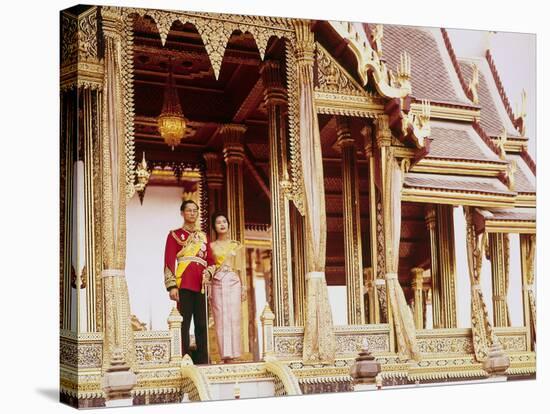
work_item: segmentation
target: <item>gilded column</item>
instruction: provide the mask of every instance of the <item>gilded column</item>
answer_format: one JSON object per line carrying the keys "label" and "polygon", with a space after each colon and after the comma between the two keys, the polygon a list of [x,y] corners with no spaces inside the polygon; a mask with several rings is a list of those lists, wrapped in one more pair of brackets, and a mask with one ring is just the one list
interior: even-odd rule
{"label": "gilded column", "polygon": [[502,233],[489,233],[489,248],[491,264],[493,304],[493,326],[498,327],[505,327],[509,326],[507,296],[508,274],[508,269],[507,262],[509,262],[509,243],[508,234]]}
{"label": "gilded column", "polygon": [[325,274],[326,252],[326,218],[322,155],[318,120],[314,97],[314,78],[315,44],[311,21],[299,19],[293,20],[295,45],[296,67],[289,70],[296,70],[297,91],[299,106],[298,126],[299,136],[300,160],[302,176],[297,178],[303,194],[306,235],[306,313],[303,346],[303,360],[307,363],[333,363],[336,356],[336,342]]}
{"label": "gilded column", "polygon": [[[224,180],[221,160],[219,155],[216,153],[210,152],[203,155],[206,163],[206,174],[205,172],[208,195],[208,199],[209,203],[208,208],[208,220],[209,224],[213,214],[222,210],[222,206],[223,186]],[[211,228],[210,236],[212,239],[215,233],[214,228]]]}
{"label": "gilded column", "polygon": [[[243,172],[244,150],[243,138],[246,128],[244,125],[232,124],[226,124],[219,129],[223,139],[223,153],[226,166],[227,213],[230,224],[230,238],[244,244],[245,240],[244,201]],[[248,297],[242,304],[242,321],[244,344],[244,352],[248,353],[250,349],[249,314]],[[241,282],[250,292],[252,287],[251,280],[244,270],[241,274]]]}
{"label": "gilded column", "polygon": [[369,211],[370,241],[369,245],[370,249],[371,267],[364,270],[368,296],[369,310],[368,315],[370,324],[376,324],[380,323],[380,307],[378,291],[376,283],[378,280],[384,280],[383,277],[379,279],[377,277],[379,271],[378,260],[378,245],[377,214],[377,194],[375,178],[376,166],[376,161],[374,155],[374,145],[372,137],[372,126],[366,126],[361,131],[364,138],[364,149],[365,155],[368,160],[369,171],[368,175],[369,185]]}
{"label": "gilded column", "polygon": [[71,288],[72,268],[73,244],[73,221],[72,217],[73,205],[73,187],[75,156],[74,148],[76,144],[76,112],[77,108],[76,95],[76,89],[64,91],[61,96],[61,109],[62,113],[61,134],[60,157],[61,164],[60,175],[61,180],[60,185],[60,221],[61,225],[60,246],[61,272],[60,321],[62,330],[71,330],[72,293]]}
{"label": "gilded column", "polygon": [[293,269],[293,282],[294,290],[293,294],[294,298],[295,325],[299,326],[304,326],[305,320],[306,291],[305,278],[305,257],[306,253],[304,239],[305,235],[303,218],[296,208],[291,205],[290,215],[292,238],[292,249],[293,255],[292,259]]}
{"label": "gilded column", "polygon": [[244,149],[243,138],[246,128],[244,125],[232,124],[225,124],[220,129],[220,133],[223,138],[223,154],[226,167],[227,212],[230,225],[230,230],[231,238],[244,244],[244,230],[245,226],[244,219],[244,204],[243,171]]}
{"label": "gilded column", "polygon": [[442,309],[441,322],[443,328],[453,328],[457,327],[456,303],[456,268],[454,238],[453,211],[453,207],[449,205],[436,205],[436,216],[437,224],[436,228],[439,253],[439,257],[438,262],[439,266],[441,305]]}
{"label": "gilded column", "polygon": [[96,193],[94,175],[94,162],[93,158],[94,154],[94,147],[99,142],[98,133],[98,102],[101,98],[98,88],[87,88],[82,88],[81,93],[83,141],[84,152],[83,156],[84,164],[84,202],[85,230],[85,271],[82,276],[85,278],[84,284],[86,291],[86,330],[90,332],[96,331],[97,325],[96,301],[97,295],[96,275],[97,271],[95,249],[95,239],[94,200],[97,195]]}
{"label": "gilded column", "polygon": [[271,228],[272,232],[272,269],[273,281],[275,326],[287,326],[295,324],[293,304],[293,290],[291,252],[290,207],[286,192],[290,184],[287,171],[286,130],[283,112],[286,102],[286,91],[282,85],[279,64],[273,61],[266,61],[261,68],[261,74],[265,89],[264,99],[267,107],[268,115],[268,136],[270,155]]}
{"label": "gilded column", "polygon": [[521,263],[522,273],[523,311],[524,319],[524,326],[527,327],[527,350],[534,350],[533,344],[536,340],[536,309],[534,285],[535,279],[535,256],[536,236],[533,234],[521,234],[520,239]]}
{"label": "gilded column", "polygon": [[433,329],[436,329],[444,327],[441,321],[442,316],[440,290],[439,253],[439,245],[437,239],[437,235],[436,226],[437,222],[436,217],[436,210],[435,206],[430,204],[426,206],[425,218],[430,237],[431,267],[432,300]]}
{"label": "gilded column", "polygon": [[375,139],[377,150],[374,158],[376,162],[375,174],[379,174],[373,178],[375,183],[379,183],[380,191],[380,198],[377,202],[376,207],[376,229],[377,239],[376,244],[378,248],[378,272],[376,282],[380,299],[381,307],[385,305],[385,312],[386,320],[390,327],[390,352],[397,352],[396,346],[395,329],[393,321],[392,304],[386,278],[387,268],[389,265],[386,261],[386,250],[391,240],[386,239],[386,231],[385,231],[387,211],[392,206],[386,205],[388,196],[383,194],[385,190],[382,184],[390,167],[387,163],[387,154],[391,146],[391,131],[389,127],[389,121],[387,116],[383,115],[376,119],[375,123],[376,127],[376,134]]}
{"label": "gilded column", "polygon": [[[96,246],[100,244],[95,242],[97,205],[98,199],[94,184],[97,180],[96,155],[98,150],[101,91],[103,84],[103,64],[98,55],[98,45],[99,31],[97,15],[98,7],[92,7],[77,16],[66,10],[61,14],[61,100],[62,122],[61,162],[62,192],[61,220],[63,224],[61,235],[61,251],[66,283],[62,284],[61,304],[67,317],[61,316],[65,329],[70,329],[71,312],[79,331],[95,331],[101,328],[102,315],[98,315],[102,302],[101,279],[96,273]],[[71,296],[71,283],[76,290],[75,302]],[[74,220],[69,217],[74,213]]]}
{"label": "gilded column", "polygon": [[345,269],[347,296],[347,322],[351,325],[363,324],[365,320],[362,275],[363,271],[361,239],[361,232],[357,162],[355,141],[351,135],[348,120],[342,117],[337,117],[337,144],[341,150],[342,160],[342,173],[343,187],[342,191],[345,253]]}
{"label": "gilded column", "polygon": [[102,115],[102,135],[101,139],[102,149],[102,219],[103,267],[102,273],[105,301],[104,370],[103,387],[107,397],[107,406],[113,400],[131,400],[131,391],[137,380],[134,373],[136,360],[133,332],[131,327],[129,298],[125,272],[126,244],[126,198],[131,192],[126,183],[126,153],[124,100],[120,70],[124,36],[124,23],[121,8],[103,6],[101,10],[103,26],[105,57],[105,70],[103,86]]}
{"label": "gilded column", "polygon": [[412,281],[412,286],[414,293],[414,320],[416,329],[424,329],[424,319],[423,310],[424,306],[423,297],[423,275],[424,269],[414,267],[416,268],[411,269]]}

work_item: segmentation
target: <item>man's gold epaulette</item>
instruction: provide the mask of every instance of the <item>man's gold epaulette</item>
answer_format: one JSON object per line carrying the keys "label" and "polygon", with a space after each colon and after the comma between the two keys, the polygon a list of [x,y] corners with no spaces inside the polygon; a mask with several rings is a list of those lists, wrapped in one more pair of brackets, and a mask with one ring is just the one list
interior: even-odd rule
{"label": "man's gold epaulette", "polygon": [[179,238],[175,232],[175,230],[174,230],[169,234],[171,234],[174,239],[175,239],[178,244],[183,245],[184,243],[184,241]]}

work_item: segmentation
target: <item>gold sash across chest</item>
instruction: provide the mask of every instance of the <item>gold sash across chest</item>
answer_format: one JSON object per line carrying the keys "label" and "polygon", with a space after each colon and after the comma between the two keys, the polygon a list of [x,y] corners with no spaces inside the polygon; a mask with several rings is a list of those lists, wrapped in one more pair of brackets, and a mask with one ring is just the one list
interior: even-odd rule
{"label": "gold sash across chest", "polygon": [[176,282],[179,289],[181,285],[182,276],[189,264],[193,262],[199,263],[206,267],[207,263],[204,259],[196,256],[206,242],[206,236],[201,230],[194,233],[190,233],[188,239],[182,240],[172,231],[172,235],[182,247],[181,249],[177,254]]}

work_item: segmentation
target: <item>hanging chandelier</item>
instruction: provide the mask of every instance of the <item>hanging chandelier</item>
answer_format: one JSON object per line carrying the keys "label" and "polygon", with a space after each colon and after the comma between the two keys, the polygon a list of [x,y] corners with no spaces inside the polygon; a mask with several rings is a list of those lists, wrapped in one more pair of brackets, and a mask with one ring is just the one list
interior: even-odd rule
{"label": "hanging chandelier", "polygon": [[160,134],[164,140],[173,150],[175,146],[179,145],[185,134],[186,128],[186,122],[183,115],[175,83],[173,79],[171,57],[169,63],[169,69],[168,78],[165,86],[163,107],[161,113],[158,117],[158,127]]}

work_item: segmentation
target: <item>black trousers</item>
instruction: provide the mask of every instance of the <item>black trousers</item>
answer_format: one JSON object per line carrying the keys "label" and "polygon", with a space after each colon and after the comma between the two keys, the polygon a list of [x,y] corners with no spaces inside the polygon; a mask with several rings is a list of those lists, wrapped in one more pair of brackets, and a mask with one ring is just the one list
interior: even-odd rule
{"label": "black trousers", "polygon": [[[182,337],[182,355],[188,354],[192,357],[194,364],[208,364],[207,335],[207,322],[205,294],[185,289],[179,289],[179,311],[183,318],[181,331]],[[194,322],[194,330],[196,345],[196,351],[192,354],[189,349],[190,341],[189,331],[192,318]]]}

